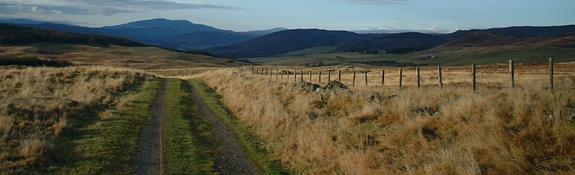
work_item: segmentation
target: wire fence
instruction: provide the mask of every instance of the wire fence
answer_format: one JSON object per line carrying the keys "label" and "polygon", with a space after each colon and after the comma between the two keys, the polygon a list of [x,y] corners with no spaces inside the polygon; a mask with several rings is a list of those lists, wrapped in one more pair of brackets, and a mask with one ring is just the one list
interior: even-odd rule
{"label": "wire fence", "polygon": [[[548,89],[553,93],[557,89],[557,85],[564,84],[565,81],[575,81],[575,64],[555,64],[550,57],[548,64],[516,64],[513,60],[509,60],[509,64],[487,65],[452,66],[397,67],[385,68],[331,67],[318,67],[314,68],[306,67],[264,66],[240,67],[241,72],[247,72],[253,75],[271,80],[294,82],[305,82],[323,84],[333,81],[337,81],[351,87],[365,87],[369,88],[382,87],[396,87],[400,89],[408,87],[422,88],[425,87],[437,87],[441,88],[450,87],[467,87],[477,91],[479,87],[498,88],[514,88],[526,86],[538,86]],[[574,87],[562,87],[562,89]]]}

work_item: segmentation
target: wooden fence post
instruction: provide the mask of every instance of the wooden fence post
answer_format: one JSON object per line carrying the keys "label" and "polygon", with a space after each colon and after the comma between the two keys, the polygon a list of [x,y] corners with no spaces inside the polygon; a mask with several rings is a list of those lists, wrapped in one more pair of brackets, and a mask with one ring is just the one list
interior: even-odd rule
{"label": "wooden fence post", "polygon": [[279,76],[279,68],[276,69],[276,74],[275,79],[277,80]]}
{"label": "wooden fence post", "polygon": [[368,73],[367,69],[364,73],[365,81],[365,86],[368,87]]}
{"label": "wooden fence post", "polygon": [[354,69],[353,74],[352,86],[355,86],[356,72]]}
{"label": "wooden fence post", "polygon": [[328,70],[328,84],[331,80],[331,70]]}
{"label": "wooden fence post", "polygon": [[303,79],[304,73],[304,72],[302,69],[301,72],[300,76],[301,82],[304,82],[304,77]]}
{"label": "wooden fence post", "polygon": [[322,83],[321,79],[322,81],[322,72],[320,69],[319,73],[318,77],[319,75],[319,83],[320,85]]}
{"label": "wooden fence post", "polygon": [[549,74],[550,86],[550,90],[553,95],[554,92],[554,65],[553,58],[549,58]]}
{"label": "wooden fence post", "polygon": [[403,70],[400,66],[399,73],[399,88],[402,89],[402,87],[403,81],[402,83],[403,79]]}
{"label": "wooden fence post", "polygon": [[476,65],[474,64],[472,64],[472,83],[473,91],[477,91],[477,87],[476,74]]}
{"label": "wooden fence post", "polygon": [[442,72],[442,68],[439,64],[437,67],[438,79],[439,87],[442,88],[443,88],[443,83]]}
{"label": "wooden fence post", "polygon": [[417,87],[420,88],[421,88],[421,84],[420,71],[420,67],[418,67],[420,66],[416,67],[417,82]]}
{"label": "wooden fence post", "polygon": [[385,84],[385,70],[382,70],[381,79],[381,86],[383,87]]}
{"label": "wooden fence post", "polygon": [[513,60],[509,60],[509,65],[510,79],[511,83],[510,81],[510,86],[513,88],[515,88],[515,67],[514,62]]}
{"label": "wooden fence post", "polygon": [[280,76],[281,80],[283,80],[284,71],[282,70],[281,69]]}
{"label": "wooden fence post", "polygon": [[341,82],[341,70],[338,70],[338,81]]}
{"label": "wooden fence post", "polygon": [[294,82],[297,82],[297,71],[296,70],[292,71],[294,72]]}
{"label": "wooden fence post", "polygon": [[309,73],[309,82],[312,83],[313,83],[312,78],[312,70],[310,70]]}

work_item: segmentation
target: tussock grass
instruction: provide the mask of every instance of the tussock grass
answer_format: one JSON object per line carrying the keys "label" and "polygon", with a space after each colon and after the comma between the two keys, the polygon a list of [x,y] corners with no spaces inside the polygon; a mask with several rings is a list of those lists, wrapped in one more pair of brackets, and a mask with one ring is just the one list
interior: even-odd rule
{"label": "tussock grass", "polygon": [[289,169],[306,174],[571,174],[575,173],[575,89],[569,87],[575,86],[575,76],[564,76],[556,87],[562,87],[553,95],[540,84],[545,78],[533,77],[532,85],[526,82],[516,89],[483,87],[476,93],[467,87],[456,86],[443,89],[428,87],[422,89],[408,88],[401,90],[386,88],[354,88],[350,91],[332,92],[308,92],[298,89],[286,82],[270,81],[230,69],[206,72],[199,76],[222,97],[223,102],[242,124],[249,126],[251,132],[264,142],[265,148],[271,152],[273,157]]}
{"label": "tussock grass", "polygon": [[127,70],[98,67],[39,68],[5,68],[0,68],[0,120],[0,173],[24,173],[23,169],[28,169],[54,161],[55,155],[53,151],[56,142],[61,135],[72,132],[68,129],[81,125],[81,121],[91,117],[92,111],[109,107],[115,104],[119,98],[117,95],[144,81],[147,75],[141,72]]}

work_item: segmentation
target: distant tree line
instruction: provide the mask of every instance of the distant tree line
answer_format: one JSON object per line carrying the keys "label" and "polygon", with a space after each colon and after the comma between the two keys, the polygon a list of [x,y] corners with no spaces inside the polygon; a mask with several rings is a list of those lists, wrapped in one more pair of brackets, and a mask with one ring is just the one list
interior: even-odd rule
{"label": "distant tree line", "polygon": [[95,35],[88,35],[72,33],[61,32],[21,27],[5,24],[0,24],[0,44],[9,45],[27,44],[31,43],[46,42],[60,43],[75,44],[100,45],[98,46],[120,45],[125,46],[144,46],[142,44],[128,40],[117,38]]}
{"label": "distant tree line", "polygon": [[69,62],[65,61],[61,61],[48,59],[42,59],[35,57],[30,57],[10,58],[0,57],[0,66],[22,66],[43,67],[61,67],[72,66],[73,64]]}

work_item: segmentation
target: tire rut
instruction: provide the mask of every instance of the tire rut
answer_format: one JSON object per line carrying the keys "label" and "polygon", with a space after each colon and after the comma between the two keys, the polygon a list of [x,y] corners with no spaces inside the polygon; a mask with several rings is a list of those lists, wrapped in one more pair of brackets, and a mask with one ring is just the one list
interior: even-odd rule
{"label": "tire rut", "polygon": [[138,150],[135,157],[134,164],[135,174],[142,175],[151,175],[164,174],[163,148],[163,135],[162,131],[164,126],[164,121],[166,113],[166,108],[165,103],[167,87],[168,86],[167,79],[163,79],[156,97],[151,109],[151,118],[149,123],[142,129],[138,146]]}
{"label": "tire rut", "polygon": [[209,109],[204,101],[197,95],[198,88],[192,85],[191,91],[192,97],[197,107],[198,111],[202,118],[209,122],[212,126],[213,132],[220,147],[216,154],[215,170],[222,175],[233,175],[240,174],[259,175],[264,173],[257,167],[255,163],[251,161],[237,138],[231,129],[222,121]]}

